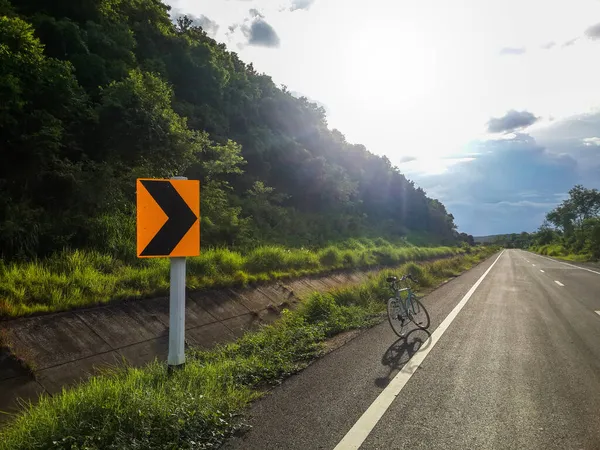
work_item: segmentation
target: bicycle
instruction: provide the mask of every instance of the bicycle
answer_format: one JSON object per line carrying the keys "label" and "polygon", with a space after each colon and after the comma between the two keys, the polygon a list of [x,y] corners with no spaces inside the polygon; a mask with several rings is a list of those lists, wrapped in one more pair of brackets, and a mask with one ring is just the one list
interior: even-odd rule
{"label": "bicycle", "polygon": [[[428,328],[430,324],[430,317],[428,312],[424,306],[414,293],[410,287],[401,288],[399,284],[407,279],[417,283],[417,281],[409,274],[403,276],[399,279],[395,276],[388,277],[386,280],[394,293],[394,297],[389,298],[387,305],[388,318],[391,328],[399,337],[403,337],[407,324],[411,321],[418,327],[422,329]],[[402,296],[403,291],[407,293],[406,298]]]}

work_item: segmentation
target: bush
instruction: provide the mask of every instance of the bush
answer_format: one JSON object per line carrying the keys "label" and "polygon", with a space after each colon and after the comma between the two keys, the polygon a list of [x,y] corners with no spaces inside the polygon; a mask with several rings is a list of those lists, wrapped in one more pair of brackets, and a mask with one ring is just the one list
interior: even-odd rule
{"label": "bush", "polygon": [[372,253],[378,263],[382,265],[390,265],[395,264],[399,262],[398,251],[392,247],[388,245],[383,247],[376,248]]}
{"label": "bush", "polygon": [[346,251],[342,253],[342,264],[346,267],[354,267],[357,263],[358,260],[357,253],[353,251]]}
{"label": "bush", "polygon": [[304,269],[313,269],[319,267],[319,259],[315,253],[305,249],[300,249],[298,250],[290,250],[286,253],[285,260],[285,267],[291,269],[297,270]]}
{"label": "bush", "polygon": [[267,246],[265,247],[260,247],[253,250],[247,257],[244,266],[248,272],[258,274],[256,273],[271,272],[283,269],[285,265],[286,255],[286,250],[280,247],[274,246]]}
{"label": "bush", "polygon": [[334,247],[328,247],[320,252],[319,253],[319,260],[323,266],[330,267],[334,267],[340,265],[342,262],[342,254],[338,248]]}
{"label": "bush", "polygon": [[302,306],[301,313],[309,324],[314,324],[326,321],[335,313],[338,307],[333,297],[329,294],[315,293],[304,302]]}
{"label": "bush", "polygon": [[345,250],[361,250],[365,249],[365,245],[362,243],[357,239],[352,238],[345,241],[338,245],[339,248]]}
{"label": "bush", "polygon": [[420,285],[426,287],[430,287],[433,283],[433,279],[430,273],[426,272],[423,267],[415,263],[407,263],[402,267],[405,273],[412,275],[412,277],[416,278]]}
{"label": "bush", "polygon": [[452,262],[452,260],[436,261],[429,264],[429,271],[436,277],[445,278],[457,275],[460,272],[456,266]]}
{"label": "bush", "polygon": [[376,247],[389,246],[390,244],[389,242],[384,239],[380,237],[378,237],[374,239],[373,242]]}
{"label": "bush", "polygon": [[376,260],[374,256],[370,250],[365,250],[360,252],[358,258],[360,268],[361,267],[367,267],[372,266],[376,264]]}
{"label": "bush", "polygon": [[540,252],[542,255],[551,256],[566,256],[568,253],[562,245],[558,244],[548,244],[540,247]]}
{"label": "bush", "polygon": [[200,256],[196,257],[187,258],[186,262],[188,274],[207,277],[215,275],[217,272],[217,264],[215,258],[213,254],[214,250],[210,250],[202,252]]}
{"label": "bush", "polygon": [[236,252],[226,249],[215,249],[217,250],[212,250],[211,255],[215,262],[216,268],[219,273],[228,275],[232,275],[242,268],[244,260],[240,253]]}
{"label": "bush", "polygon": [[357,241],[363,245],[367,249],[375,247],[375,245],[372,240],[369,239],[365,237],[362,237],[357,239]]}

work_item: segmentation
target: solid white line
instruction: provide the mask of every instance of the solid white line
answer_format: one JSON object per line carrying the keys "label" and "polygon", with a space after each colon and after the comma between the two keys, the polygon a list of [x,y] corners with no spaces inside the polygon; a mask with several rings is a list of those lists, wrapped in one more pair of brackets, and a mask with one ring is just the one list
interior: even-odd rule
{"label": "solid white line", "polygon": [[600,311],[594,311],[599,315],[600,315]]}
{"label": "solid white line", "polygon": [[560,261],[555,260],[547,257],[543,255],[537,255],[539,256],[555,262],[569,266],[583,270],[584,270],[600,275],[600,272],[589,269],[584,267],[578,266]]}
{"label": "solid white line", "polygon": [[385,413],[392,403],[432,349],[459,313],[504,252],[504,249],[493,263],[471,288],[432,334],[426,342],[422,346],[403,367],[400,371],[369,407],[344,437],[337,445],[334,450],[357,450],[362,444]]}
{"label": "solid white line", "polygon": [[535,266],[535,264],[532,264],[532,266]]}
{"label": "solid white line", "polygon": [[564,286],[564,284],[563,284],[559,281],[555,280],[554,282],[560,286]]}
{"label": "solid white line", "polygon": [[540,272],[544,273],[544,270],[540,269]]}

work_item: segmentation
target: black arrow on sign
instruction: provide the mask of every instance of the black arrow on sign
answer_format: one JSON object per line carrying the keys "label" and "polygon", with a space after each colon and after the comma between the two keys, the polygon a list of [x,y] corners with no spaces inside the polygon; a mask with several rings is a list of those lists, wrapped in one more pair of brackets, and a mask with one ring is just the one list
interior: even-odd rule
{"label": "black arrow on sign", "polygon": [[142,184],[160,207],[167,214],[168,219],[159,231],[140,254],[142,256],[156,256],[169,255],[194,224],[198,218],[185,202],[170,182],[155,180],[141,180]]}

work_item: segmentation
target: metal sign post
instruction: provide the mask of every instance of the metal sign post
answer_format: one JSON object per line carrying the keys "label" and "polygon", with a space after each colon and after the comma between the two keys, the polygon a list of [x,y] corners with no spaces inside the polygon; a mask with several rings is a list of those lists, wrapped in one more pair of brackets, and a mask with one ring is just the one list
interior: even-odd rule
{"label": "metal sign post", "polygon": [[[169,369],[179,366],[182,367],[185,362],[185,303],[186,281],[186,257],[170,257],[170,295],[169,318],[169,339],[168,358],[167,358]],[[174,180],[187,180],[187,177],[173,177]]]}
{"label": "metal sign post", "polygon": [[168,366],[170,371],[183,366],[185,362],[185,307],[186,285],[186,257],[200,255],[200,186],[198,180],[189,180],[185,177],[174,177],[169,180],[163,179],[137,179],[137,252],[139,258],[170,257],[170,289]]}
{"label": "metal sign post", "polygon": [[168,361],[169,367],[180,366],[185,363],[185,351],[184,347],[185,337],[185,301],[186,279],[186,257],[172,257],[170,260],[170,296],[169,319],[169,338]]}

